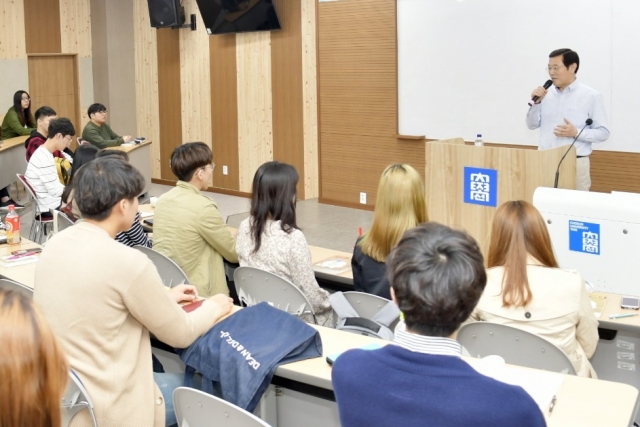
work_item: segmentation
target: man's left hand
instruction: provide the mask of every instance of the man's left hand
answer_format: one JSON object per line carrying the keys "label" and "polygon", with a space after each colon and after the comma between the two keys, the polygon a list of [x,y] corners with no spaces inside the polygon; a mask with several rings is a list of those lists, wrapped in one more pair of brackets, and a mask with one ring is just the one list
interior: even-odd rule
{"label": "man's left hand", "polygon": [[557,126],[554,130],[554,135],[558,137],[562,137],[575,138],[578,134],[578,130],[569,120],[565,118],[564,120],[565,124]]}

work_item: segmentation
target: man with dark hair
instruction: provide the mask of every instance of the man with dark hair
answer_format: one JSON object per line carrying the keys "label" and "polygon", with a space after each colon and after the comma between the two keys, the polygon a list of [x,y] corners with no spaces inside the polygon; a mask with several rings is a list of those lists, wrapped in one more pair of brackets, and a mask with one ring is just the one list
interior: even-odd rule
{"label": "man with dark hair", "polygon": [[[57,118],[57,113],[51,107],[43,106],[35,111],[36,129],[32,131],[29,137],[25,142],[26,154],[26,161],[28,162],[33,154],[39,147],[45,143],[48,135],[48,128],[51,121]],[[69,151],[60,151],[56,150],[53,154],[54,157],[59,158],[65,158],[70,161],[72,161],[72,152],[67,149]]]}
{"label": "man with dark hair", "polygon": [[436,223],[426,223],[406,232],[387,260],[387,273],[392,286],[391,295],[404,315],[407,331],[396,331],[395,345],[389,345],[377,350],[351,350],[341,355],[335,362],[332,372],[332,379],[342,427],[397,426],[411,426],[426,425],[456,427],[514,426],[525,427],[545,426],[544,417],[533,399],[521,388],[496,381],[477,372],[461,358],[461,346],[455,339],[456,331],[474,309],[485,287],[486,279],[483,258],[476,242],[467,234]]}
{"label": "man with dark hair", "polygon": [[[597,91],[578,81],[576,76],[580,63],[578,54],[573,50],[565,48],[555,50],[550,53],[547,69],[554,86],[548,90],[543,87],[537,87],[530,96],[539,98],[527,113],[526,122],[530,130],[540,128],[540,140],[539,149],[548,149],[571,144],[584,126],[586,127],[575,143],[577,159],[576,164],[576,186],[578,190],[588,191],[591,185],[589,157],[592,151],[592,143],[600,143],[606,141],[610,134],[603,96]],[[587,118],[593,121],[591,125],[586,125]]]}
{"label": "man with dark hair", "polygon": [[[187,313],[176,303],[193,301],[198,296],[194,286],[181,284],[166,290],[154,265],[144,253],[114,241],[116,234],[129,228],[138,210],[137,197],[144,187],[144,178],[134,167],[118,158],[108,157],[93,160],[80,168],[74,178],[75,198],[83,220],[53,237],[44,249],[36,267],[34,299],[65,347],[71,367],[78,375],[92,397],[98,425],[123,426],[163,426],[177,423],[171,399],[172,391],[183,383],[183,375],[152,372],[150,333],[169,345],[185,349],[232,309],[231,299],[225,295],[216,295],[206,300],[194,311]],[[71,259],[74,263],[73,270],[59,268]],[[91,423],[87,416],[79,423]]]}
{"label": "man with dark hair", "polygon": [[49,209],[58,209],[61,204],[61,197],[65,187],[60,181],[56,166],[53,153],[68,148],[75,133],[75,128],[68,118],[58,118],[60,119],[51,120],[48,129],[48,139],[39,147],[35,151],[29,160],[25,174],[25,177],[33,189],[36,194],[39,209],[42,214],[49,215]]}
{"label": "man with dark hair", "polygon": [[82,139],[102,149],[121,145],[128,142],[133,138],[129,135],[123,136],[118,136],[110,127],[106,122],[107,120],[107,109],[103,104],[95,103],[88,108],[87,112],[90,120],[85,126],[82,133]]}

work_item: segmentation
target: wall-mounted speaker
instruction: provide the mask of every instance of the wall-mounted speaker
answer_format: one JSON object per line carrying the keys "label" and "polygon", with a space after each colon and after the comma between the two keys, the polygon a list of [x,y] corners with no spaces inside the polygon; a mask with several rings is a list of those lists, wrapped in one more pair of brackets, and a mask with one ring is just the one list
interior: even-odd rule
{"label": "wall-mounted speaker", "polygon": [[184,9],[180,4],[180,0],[148,0],[149,12],[151,24],[152,27],[157,28],[174,27],[174,28],[182,26],[185,22],[185,16]]}

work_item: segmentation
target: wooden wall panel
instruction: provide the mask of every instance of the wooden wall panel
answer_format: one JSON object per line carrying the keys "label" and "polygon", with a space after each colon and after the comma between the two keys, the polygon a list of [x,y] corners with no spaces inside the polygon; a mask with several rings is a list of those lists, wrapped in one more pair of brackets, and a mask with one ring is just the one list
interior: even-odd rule
{"label": "wooden wall panel", "polygon": [[304,137],[303,120],[302,50],[301,3],[296,1],[277,0],[275,4],[283,31],[278,31],[271,33],[271,66],[273,102],[273,159],[291,164],[296,168],[300,177],[297,191],[303,197],[305,188],[304,147],[302,143]]}
{"label": "wooden wall panel", "polygon": [[160,150],[161,179],[176,180],[170,168],[170,156],[175,147],[182,144],[182,125],[181,104],[180,47],[179,32],[168,28],[156,30],[157,39],[158,99],[160,107],[159,112],[159,130]]}
{"label": "wooden wall panel", "polygon": [[0,1],[0,59],[7,59],[26,58],[25,17],[24,3],[20,0],[14,1]]}
{"label": "wooden wall panel", "polygon": [[[238,105],[236,53],[236,35],[218,35],[209,38],[210,66],[212,145],[213,154],[217,167],[213,175],[214,186],[235,190],[239,190],[239,164],[238,141]],[[223,166],[227,166],[228,174],[223,176]]]}
{"label": "wooden wall panel", "polygon": [[317,35],[316,31],[317,5],[317,0],[301,0],[302,71],[303,109],[304,173],[304,193],[305,199],[318,197],[319,193],[318,166],[318,102],[317,71]]}
{"label": "wooden wall panel", "polygon": [[369,208],[374,205],[379,176],[386,166],[393,163],[409,163],[424,175],[424,141],[401,141],[396,138],[397,125],[396,2],[385,0],[359,0],[338,2],[323,2],[318,5],[318,71],[320,126],[320,201],[359,207],[359,192],[367,192],[367,204]]}
{"label": "wooden wall panel", "polygon": [[24,0],[25,20],[25,41],[27,53],[61,53],[61,36],[60,7],[59,0]]}
{"label": "wooden wall panel", "polygon": [[197,27],[200,31],[179,30],[180,40],[180,73],[182,121],[184,125],[182,129],[182,142],[201,141],[212,147],[211,116],[210,59],[209,52],[209,37],[205,30],[203,22],[195,0],[184,0],[183,5],[189,14],[195,13],[197,17]]}
{"label": "wooden wall panel", "polygon": [[76,53],[80,57],[92,57],[90,0],[59,0],[61,28],[61,53]]}
{"label": "wooden wall panel", "polygon": [[238,93],[238,142],[240,163],[239,164],[239,191],[250,192],[253,176],[258,167],[265,162],[273,159],[272,89],[270,32],[265,32],[236,34],[237,89]]}
{"label": "wooden wall panel", "polygon": [[640,153],[601,151],[594,151],[590,157],[591,176],[592,182],[591,191],[606,192],[617,191],[636,192],[640,193]]}
{"label": "wooden wall panel", "polygon": [[147,0],[134,0],[133,11],[134,15],[135,61],[135,80],[137,123],[137,135],[144,136],[153,142],[151,149],[152,156],[151,161],[153,178],[161,178],[161,147],[159,114],[158,73],[158,59],[156,30],[150,26]]}

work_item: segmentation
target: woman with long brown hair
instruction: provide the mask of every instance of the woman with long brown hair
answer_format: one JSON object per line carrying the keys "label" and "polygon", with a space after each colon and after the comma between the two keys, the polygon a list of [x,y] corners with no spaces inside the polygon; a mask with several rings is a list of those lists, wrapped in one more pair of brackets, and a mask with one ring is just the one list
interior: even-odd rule
{"label": "woman with long brown hair", "polygon": [[595,352],[598,341],[597,323],[583,280],[578,272],[560,269],[556,260],[550,238],[544,221],[537,209],[528,202],[519,200],[506,202],[497,209],[493,220],[488,259],[487,284],[482,297],[471,318],[512,326],[543,337],[564,351],[571,361],[578,375],[595,378],[596,374],[588,360]]}
{"label": "woman with long brown hair", "polygon": [[61,399],[65,389],[69,373],[68,362],[60,344],[55,337],[49,325],[34,305],[32,299],[16,291],[0,289],[0,365],[0,426],[5,427],[61,427]]}

